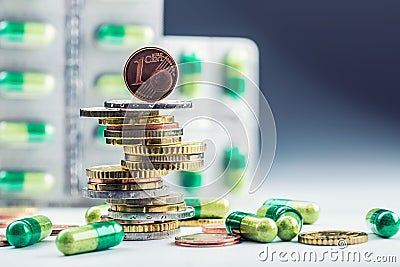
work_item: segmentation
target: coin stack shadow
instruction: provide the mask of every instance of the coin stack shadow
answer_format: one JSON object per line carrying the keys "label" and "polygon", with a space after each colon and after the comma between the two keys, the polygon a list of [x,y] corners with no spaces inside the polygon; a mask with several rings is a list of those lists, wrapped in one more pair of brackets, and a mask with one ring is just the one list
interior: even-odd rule
{"label": "coin stack shadow", "polygon": [[[183,131],[175,120],[174,116],[168,115],[160,115],[157,106],[150,105],[144,109],[128,108],[83,108],[80,113],[82,117],[99,118],[99,124],[107,126],[104,132],[106,143],[117,146],[123,146],[125,156],[120,165],[107,165],[91,167],[86,169],[86,174],[89,180],[82,192],[85,197],[104,199],[111,207],[108,214],[108,218],[119,222],[124,228],[124,240],[145,240],[169,238],[179,234],[179,220],[194,217],[194,208],[185,205],[182,193],[171,192],[163,183],[162,177],[173,171],[183,170],[189,171],[201,168],[204,163],[204,152],[206,148],[205,144],[201,142],[181,142]],[[176,106],[182,108],[190,108],[192,103],[183,105]],[[164,107],[162,103],[158,103],[158,107]]]}

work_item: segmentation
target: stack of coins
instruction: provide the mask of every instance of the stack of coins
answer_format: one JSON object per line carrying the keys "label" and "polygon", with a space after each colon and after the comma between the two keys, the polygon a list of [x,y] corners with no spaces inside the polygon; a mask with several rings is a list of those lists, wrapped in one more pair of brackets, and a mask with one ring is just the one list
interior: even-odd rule
{"label": "stack of coins", "polygon": [[183,130],[175,120],[174,116],[159,114],[162,110],[191,108],[193,104],[189,101],[171,101],[159,102],[174,90],[178,77],[178,71],[175,60],[164,50],[154,47],[140,49],[132,54],[127,61],[124,70],[124,79],[128,90],[136,97],[144,102],[135,102],[123,100],[106,101],[103,108],[81,108],[81,116],[99,118],[99,124],[105,126],[104,135],[107,144],[123,147],[125,154],[120,165],[99,166],[88,168],[86,173],[89,180],[87,187],[83,189],[84,195],[91,198],[104,198],[110,205],[108,218],[118,221],[124,228],[124,240],[143,240],[169,238],[179,234],[179,227],[178,220],[194,217],[194,207],[186,206],[182,194],[169,191],[167,187],[163,185],[162,177],[166,175],[171,171],[183,170],[187,171],[196,170],[204,165],[205,144],[200,142],[182,143]]}
{"label": "stack of coins", "polygon": [[[184,170],[194,170],[203,166],[204,160],[205,143],[199,142],[181,142],[183,131],[172,115],[160,115],[160,110],[175,108],[191,108],[191,101],[176,101],[152,104],[145,103],[135,104],[135,106],[128,105],[129,101],[105,101],[105,108],[81,108],[81,116],[99,118],[99,124],[107,126],[104,132],[107,144],[122,146],[125,154],[120,165],[109,165],[87,168],[86,173],[88,179],[87,188],[83,189],[84,196],[92,198],[104,198],[111,206],[107,216],[123,225],[125,234],[124,240],[143,240],[167,238],[179,235],[179,227],[178,220],[194,217],[194,208],[185,205],[183,194],[169,191],[167,187],[163,185],[162,177],[166,175],[171,171]],[[115,108],[116,103],[123,108]]]}

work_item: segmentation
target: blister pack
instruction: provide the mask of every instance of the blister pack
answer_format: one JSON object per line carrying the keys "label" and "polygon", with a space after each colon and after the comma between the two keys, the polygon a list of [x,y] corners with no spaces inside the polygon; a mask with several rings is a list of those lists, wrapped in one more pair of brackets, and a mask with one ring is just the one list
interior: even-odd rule
{"label": "blister pack", "polygon": [[66,10],[63,0],[39,0],[35,1],[23,0],[16,1],[10,0],[5,0],[1,2],[0,15],[0,167],[0,201],[7,203],[30,201],[37,203],[57,202],[63,200],[65,189],[65,171],[64,167],[67,160],[65,152],[65,61],[65,22]]}
{"label": "blister pack", "polygon": [[191,100],[194,106],[187,111],[173,110],[169,114],[176,116],[184,130],[184,137],[187,141],[194,140],[202,140],[208,145],[204,157],[206,166],[201,170],[194,172],[180,172],[169,176],[170,186],[184,187],[187,192],[195,195],[215,197],[224,195],[231,191],[238,194],[247,192],[248,186],[253,175],[259,158],[259,139],[260,131],[258,117],[260,91],[258,89],[259,62],[258,49],[255,43],[249,39],[239,38],[213,37],[166,36],[157,44],[171,53],[174,58],[179,62],[179,83],[169,99]]}

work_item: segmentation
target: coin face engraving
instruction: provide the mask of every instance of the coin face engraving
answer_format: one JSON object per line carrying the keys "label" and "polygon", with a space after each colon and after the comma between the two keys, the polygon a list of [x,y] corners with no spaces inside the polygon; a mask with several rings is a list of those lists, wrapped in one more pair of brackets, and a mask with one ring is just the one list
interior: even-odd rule
{"label": "coin face engraving", "polygon": [[146,47],[134,52],[128,59],[125,65],[124,72],[123,74],[125,83],[132,95],[141,100],[148,102],[155,102],[165,98],[173,91],[178,79],[178,71],[176,62],[167,52],[160,48],[156,47]]}

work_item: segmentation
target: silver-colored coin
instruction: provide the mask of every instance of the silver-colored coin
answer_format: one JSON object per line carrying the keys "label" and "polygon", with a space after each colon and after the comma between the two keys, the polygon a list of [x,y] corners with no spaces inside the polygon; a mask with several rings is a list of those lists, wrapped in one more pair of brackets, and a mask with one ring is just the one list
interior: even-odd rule
{"label": "silver-colored coin", "polygon": [[115,205],[123,205],[142,206],[148,206],[167,205],[179,203],[180,203],[185,200],[184,199],[184,195],[183,193],[173,192],[169,192],[169,194],[170,195],[151,198],[135,199],[106,199],[106,202]]}
{"label": "silver-colored coin", "polygon": [[191,154],[171,155],[163,155],[139,156],[135,155],[125,154],[125,160],[133,161],[146,162],[144,161],[155,162],[171,162],[190,161],[194,161],[203,160],[204,158],[204,153],[201,153],[197,154]]}
{"label": "silver-colored coin", "polygon": [[183,135],[183,129],[172,129],[170,130],[138,130],[130,131],[126,130],[118,131],[108,130],[104,130],[104,137],[111,138],[130,138],[135,139],[154,138],[158,138],[175,136],[179,136]]}
{"label": "silver-colored coin", "polygon": [[179,235],[180,234],[180,230],[179,228],[177,229],[159,232],[138,233],[124,233],[124,241],[143,241],[150,240],[163,239],[172,238]]}
{"label": "silver-colored coin", "polygon": [[160,221],[181,220],[193,217],[194,215],[194,208],[187,205],[186,210],[178,212],[155,213],[127,213],[123,212],[109,211],[108,215],[110,218],[122,220],[143,220]]}
{"label": "silver-colored coin", "polygon": [[169,193],[168,187],[164,186],[162,188],[150,190],[132,191],[100,191],[90,190],[86,188],[82,188],[82,193],[83,197],[91,198],[108,199],[143,199],[162,196],[167,196]]}
{"label": "silver-colored coin", "polygon": [[141,102],[133,102],[130,100],[110,100],[104,102],[104,107],[109,108],[133,109],[135,110],[138,109],[146,110],[169,109],[176,109],[191,108],[192,106],[192,102],[190,101],[173,100],[160,102],[151,103]]}

